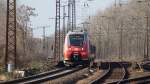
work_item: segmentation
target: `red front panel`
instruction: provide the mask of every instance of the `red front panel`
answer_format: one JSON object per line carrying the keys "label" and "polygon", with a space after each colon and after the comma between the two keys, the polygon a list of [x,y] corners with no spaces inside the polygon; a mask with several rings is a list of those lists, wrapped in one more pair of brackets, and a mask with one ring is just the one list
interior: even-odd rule
{"label": "red front panel", "polygon": [[81,59],[86,60],[84,59],[88,59],[88,53],[87,49],[77,47],[73,46],[69,47],[68,49],[64,50],[64,60],[70,60],[71,58],[71,54],[75,53],[80,54],[81,58]]}

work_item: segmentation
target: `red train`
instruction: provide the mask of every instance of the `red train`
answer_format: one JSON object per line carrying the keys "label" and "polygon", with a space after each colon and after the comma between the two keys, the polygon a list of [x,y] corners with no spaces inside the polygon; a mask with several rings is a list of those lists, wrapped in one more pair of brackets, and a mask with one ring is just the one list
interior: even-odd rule
{"label": "red train", "polygon": [[88,33],[83,31],[77,31],[79,32],[75,31],[77,32],[70,32],[66,35],[64,45],[64,50],[63,52],[64,56],[64,60],[63,60],[65,65],[72,65],[85,64],[89,64],[90,52],[90,43]]}

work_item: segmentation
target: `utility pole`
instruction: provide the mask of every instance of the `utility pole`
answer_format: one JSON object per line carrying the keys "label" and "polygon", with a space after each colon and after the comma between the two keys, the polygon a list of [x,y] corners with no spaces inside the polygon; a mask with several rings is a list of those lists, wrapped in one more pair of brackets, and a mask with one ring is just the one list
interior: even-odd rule
{"label": "utility pole", "polygon": [[[99,57],[102,57],[99,59],[103,59],[102,54],[102,43],[101,38],[102,40],[102,34],[101,29],[102,31],[103,18],[105,16],[100,16],[100,17],[96,17],[96,19],[97,21],[96,21],[98,29],[99,29],[99,35],[100,33],[98,40],[99,38],[98,43],[98,47],[99,49],[98,48],[99,52],[98,50]],[[98,20],[100,19],[98,18],[100,18],[102,22],[101,22],[100,27],[99,27],[98,23],[99,24]]]}
{"label": "utility pole", "polygon": [[[149,60],[149,16],[148,15],[144,18],[146,18],[146,28],[147,26],[146,35],[146,41],[147,43],[146,50],[147,48],[146,53],[146,57],[144,58],[146,61]],[[148,6],[150,6],[149,4],[148,2]]]}
{"label": "utility pole", "polygon": [[73,20],[74,22],[73,17],[73,7],[74,3],[73,5],[73,0],[70,0],[70,28],[71,26],[70,30],[73,31]]}
{"label": "utility pole", "polygon": [[50,38],[46,37],[46,51],[47,49],[46,54],[48,58],[49,56],[49,39]]}
{"label": "utility pole", "polygon": [[72,32],[75,28],[76,30],[76,1],[74,0],[68,0],[68,26],[67,33],[70,29]]}
{"label": "utility pole", "polygon": [[147,15],[147,60],[149,60],[149,17]]}
{"label": "utility pole", "polygon": [[110,49],[110,29],[109,24],[111,24],[110,20],[111,22],[111,17],[107,17],[108,21],[107,28],[107,46],[106,44],[107,48],[106,46],[107,50],[107,58],[110,54],[110,51],[109,53]]}
{"label": "utility pole", "polygon": [[66,6],[64,4],[63,9],[63,41],[66,33],[66,24],[65,26],[66,22],[66,18],[65,20],[66,16],[66,11],[65,13],[66,9],[65,11]]}
{"label": "utility pole", "polygon": [[71,30],[71,23],[70,25],[71,21],[71,0],[68,0],[68,17],[67,28],[67,32]]}
{"label": "utility pole", "polygon": [[23,46],[24,56],[26,56],[26,31],[27,33],[26,28],[27,26],[24,21],[23,25],[23,29],[24,28],[22,32],[24,32],[22,34]]}
{"label": "utility pole", "polygon": [[[146,18],[145,16],[146,20],[146,25],[147,29],[146,27],[145,31],[146,32],[145,36],[144,49],[144,61],[149,60],[149,17],[147,12],[145,12],[146,14]],[[149,6],[150,8],[149,0],[143,0],[145,1],[140,0],[142,1],[136,1],[139,3],[143,3],[143,2],[147,4],[147,6]],[[145,48],[146,46],[146,50]]]}
{"label": "utility pole", "polygon": [[45,47],[46,39],[45,31],[45,27],[43,25],[43,51],[45,51]]}
{"label": "utility pole", "polygon": [[120,49],[119,54],[119,58],[122,62],[123,59],[122,58],[122,42],[123,38],[122,40],[123,34],[123,30],[122,26],[123,28],[123,23],[121,22],[120,35],[120,44],[119,51]]}
{"label": "utility pole", "polygon": [[76,1],[74,0],[72,2],[72,32],[75,28],[76,30]]}
{"label": "utility pole", "polygon": [[56,16],[55,20],[56,18],[55,23],[55,40],[54,53],[54,59],[56,63],[60,60],[60,0],[56,0]]}
{"label": "utility pole", "polygon": [[[137,31],[136,34],[136,45],[137,43],[136,47],[137,49],[136,53],[138,53],[136,55],[138,58],[139,54],[139,27],[136,27],[135,30]],[[137,26],[136,20],[137,22],[138,17],[134,17],[133,15],[132,19],[132,21],[134,24],[135,22]],[[144,50],[144,52],[145,52],[145,51]]]}
{"label": "utility pole", "polygon": [[[144,56],[144,60],[149,60],[149,17],[148,16],[144,17],[146,18],[146,28],[147,26],[146,31],[146,37],[145,35],[146,39],[145,43],[146,49],[146,51],[144,47],[144,49],[145,53],[144,51],[145,55]],[[147,46],[146,44],[147,42]]]}
{"label": "utility pole", "polygon": [[[57,33],[58,36],[60,36],[60,40],[59,41],[60,42],[60,55],[63,55],[63,52],[61,52],[61,51],[63,51],[63,44],[65,39],[65,34],[66,34],[66,32],[68,32],[69,31],[69,28],[67,28],[67,30],[66,30],[66,17],[69,17],[66,15],[66,6],[68,6],[70,4],[64,5],[59,7],[63,7],[63,17],[62,18],[60,17],[60,19],[62,19],[63,20],[63,27],[62,27],[62,32],[59,33]],[[49,19],[56,19],[56,18],[49,18]],[[59,30],[57,30],[57,32],[59,32],[60,28],[59,28]],[[57,18],[57,21],[58,21],[58,18]],[[58,25],[58,22],[57,22],[57,25]],[[58,37],[57,39],[59,39]],[[68,25],[68,23],[67,24]],[[57,16],[58,17],[58,16]],[[69,24],[70,25],[70,24]],[[58,29],[58,28],[57,28]],[[56,30],[55,30],[56,31]],[[59,34],[59,35],[58,34]],[[61,45],[62,44],[62,45]],[[55,54],[55,53],[54,54]]]}
{"label": "utility pole", "polygon": [[115,0],[115,9],[117,5],[117,0]]}
{"label": "utility pole", "polygon": [[[30,28],[30,35],[31,35],[30,39],[30,43],[34,42],[33,41],[33,30],[34,29]],[[32,52],[33,50],[32,46],[31,45],[30,47],[29,47]]]}
{"label": "utility pole", "polygon": [[16,58],[17,60],[16,55],[16,0],[7,0],[7,15],[6,30],[6,46],[5,61],[5,67],[7,71],[7,65],[11,63],[14,64],[15,68],[18,66],[16,66],[17,62]]}
{"label": "utility pole", "polygon": [[[33,30],[37,29],[41,29],[42,28],[43,33],[42,37],[43,35],[43,52],[45,52],[46,46],[46,28],[47,28],[51,27],[48,25],[46,26],[41,26],[34,28],[33,27],[31,31],[33,32]],[[32,34],[32,36],[33,36],[33,35]]]}
{"label": "utility pole", "polygon": [[[101,16],[101,21],[103,22],[101,23],[101,27],[100,27],[100,34],[101,34],[101,36],[100,36],[100,45],[101,47],[100,47],[101,53],[103,52],[103,54],[101,54],[102,59],[105,59],[105,47],[104,46],[102,47],[102,29],[104,24],[104,18],[106,18],[106,16]],[[102,49],[103,48],[103,49]]]}
{"label": "utility pole", "polygon": [[122,7],[122,4],[121,0],[119,0],[119,6]]}
{"label": "utility pole", "polygon": [[[121,21],[120,32],[120,42],[119,53],[119,57],[120,61],[124,60],[122,58],[122,46],[123,42],[122,44],[123,36],[123,21]],[[121,9],[122,7],[122,5],[121,0],[119,0],[119,5]],[[121,11],[120,12],[121,14]]]}
{"label": "utility pole", "polygon": [[88,22],[85,22],[80,24],[83,24],[83,30],[87,30],[86,29],[90,23]]}
{"label": "utility pole", "polygon": [[66,32],[66,17],[69,17],[67,16],[66,15],[66,6],[67,6],[69,5],[64,5],[63,8],[63,25],[62,38],[62,55],[63,53],[63,46],[65,38]]}

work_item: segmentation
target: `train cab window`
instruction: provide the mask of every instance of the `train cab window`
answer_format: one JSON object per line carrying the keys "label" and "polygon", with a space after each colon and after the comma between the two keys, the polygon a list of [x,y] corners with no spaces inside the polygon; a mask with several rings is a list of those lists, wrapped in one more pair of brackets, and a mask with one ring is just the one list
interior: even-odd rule
{"label": "train cab window", "polygon": [[70,45],[75,46],[82,46],[83,44],[84,39],[84,35],[82,34],[74,34],[69,36],[70,41]]}

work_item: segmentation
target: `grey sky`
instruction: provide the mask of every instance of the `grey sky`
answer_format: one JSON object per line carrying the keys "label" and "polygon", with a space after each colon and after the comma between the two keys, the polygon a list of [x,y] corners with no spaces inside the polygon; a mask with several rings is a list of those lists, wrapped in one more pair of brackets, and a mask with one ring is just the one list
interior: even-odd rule
{"label": "grey sky", "polygon": [[[38,13],[38,16],[31,19],[32,22],[31,23],[33,27],[48,25],[52,26],[51,27],[46,29],[46,34],[49,35],[53,34],[54,33],[55,25],[54,27],[55,21],[56,20],[49,19],[47,18],[54,17],[55,17],[55,0],[23,0],[19,1],[22,2],[22,3],[30,6],[34,8],[36,8],[36,13]],[[77,0],[77,19],[78,23],[76,24],[79,24],[85,19],[80,17],[87,17],[87,16],[95,14],[95,13],[104,9],[107,7],[108,7],[114,3],[114,0],[94,0],[90,2],[88,2],[85,0]],[[43,36],[42,35],[42,29],[37,29],[39,30],[34,30],[34,36],[39,37]],[[83,7],[84,3],[88,3],[89,5],[89,7]],[[62,0],[62,1],[65,5],[66,0]]]}

